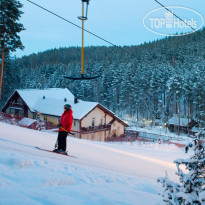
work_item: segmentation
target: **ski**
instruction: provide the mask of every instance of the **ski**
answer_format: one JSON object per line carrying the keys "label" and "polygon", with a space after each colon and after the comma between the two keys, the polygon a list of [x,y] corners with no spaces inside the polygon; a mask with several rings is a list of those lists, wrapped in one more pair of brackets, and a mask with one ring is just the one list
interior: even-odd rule
{"label": "ski", "polygon": [[53,153],[67,156],[71,157],[76,158],[76,157],[68,154],[60,153],[55,152],[51,150],[44,149],[36,146],[35,148],[39,149],[40,150],[49,152]]}

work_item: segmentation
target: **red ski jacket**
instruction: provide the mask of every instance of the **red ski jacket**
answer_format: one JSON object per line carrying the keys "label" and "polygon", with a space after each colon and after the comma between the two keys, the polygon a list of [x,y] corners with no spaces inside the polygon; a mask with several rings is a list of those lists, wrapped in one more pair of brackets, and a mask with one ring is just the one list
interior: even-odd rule
{"label": "red ski jacket", "polygon": [[71,130],[73,119],[73,111],[70,109],[69,111],[65,111],[62,115],[61,118],[60,123],[65,130],[61,129],[63,128],[59,128],[59,131],[63,131],[67,130],[66,131],[70,132]]}

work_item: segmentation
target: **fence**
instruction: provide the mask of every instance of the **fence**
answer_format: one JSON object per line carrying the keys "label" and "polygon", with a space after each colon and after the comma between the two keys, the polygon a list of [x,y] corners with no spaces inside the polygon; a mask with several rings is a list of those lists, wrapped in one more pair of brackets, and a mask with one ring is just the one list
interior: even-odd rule
{"label": "fence", "polygon": [[182,143],[180,143],[172,141],[172,138],[169,138],[166,136],[155,134],[143,132],[141,132],[133,130],[126,130],[125,133],[125,135],[121,137],[107,137],[106,140],[108,142],[132,142],[136,141],[141,142],[155,142],[167,144],[174,144],[181,148],[186,146]]}

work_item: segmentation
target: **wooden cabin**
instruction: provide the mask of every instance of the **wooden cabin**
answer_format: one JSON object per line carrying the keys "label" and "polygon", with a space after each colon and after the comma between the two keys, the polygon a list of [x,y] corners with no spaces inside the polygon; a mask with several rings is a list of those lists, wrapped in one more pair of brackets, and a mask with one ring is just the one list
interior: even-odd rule
{"label": "wooden cabin", "polygon": [[167,121],[166,124],[169,130],[169,131],[174,132],[178,132],[178,129],[181,133],[185,133],[187,134],[189,129],[190,131],[197,123],[196,121],[186,118],[179,117],[181,118],[179,119],[178,115],[175,115]]}
{"label": "wooden cabin", "polygon": [[[7,101],[5,105],[1,111],[21,118],[26,118],[37,119],[37,111],[41,113],[51,120],[58,124],[61,116],[64,110],[64,104],[70,104],[72,108],[74,120],[71,130],[75,135],[75,137],[91,140],[102,141],[106,141],[106,137],[117,137],[124,136],[125,132],[125,127],[129,127],[124,121],[119,118],[112,112],[108,109],[97,102],[92,102],[79,100],[75,98],[73,94],[67,89],[55,88],[48,89],[40,90],[36,89],[32,89],[16,90]],[[46,117],[43,121],[47,122]]]}

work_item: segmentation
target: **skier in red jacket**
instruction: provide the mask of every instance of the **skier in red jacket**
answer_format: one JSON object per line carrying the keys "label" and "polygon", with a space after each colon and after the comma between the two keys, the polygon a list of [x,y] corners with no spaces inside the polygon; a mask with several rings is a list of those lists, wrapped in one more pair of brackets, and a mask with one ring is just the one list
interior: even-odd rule
{"label": "skier in red jacket", "polygon": [[71,130],[73,119],[73,112],[70,105],[69,104],[65,104],[67,105],[64,105],[64,112],[61,117],[60,124],[58,125],[59,129],[58,138],[58,148],[54,150],[55,152],[62,153],[66,153],[66,139],[68,134]]}

